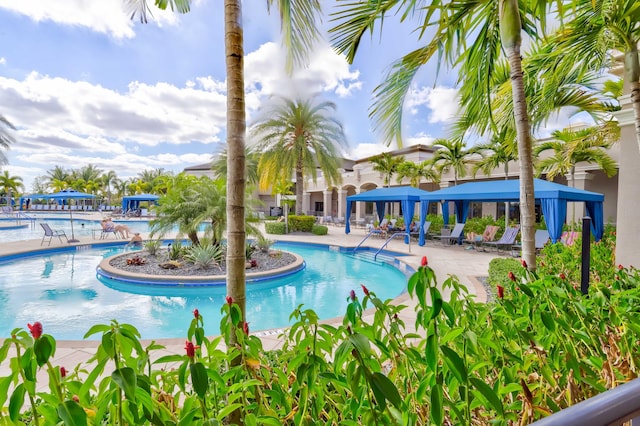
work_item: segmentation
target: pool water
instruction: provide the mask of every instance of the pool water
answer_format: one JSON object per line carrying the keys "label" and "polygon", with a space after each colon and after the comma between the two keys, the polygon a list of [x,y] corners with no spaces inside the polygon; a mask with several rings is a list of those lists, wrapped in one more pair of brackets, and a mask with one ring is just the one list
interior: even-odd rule
{"label": "pool water", "polygon": [[[211,335],[219,334],[220,312],[226,293],[224,286],[204,289],[175,287],[170,289],[132,287],[96,276],[96,267],[101,259],[126,250],[121,245],[105,248],[91,248],[78,251],[61,251],[0,263],[0,337],[9,337],[11,330],[17,327],[26,328],[28,323],[39,321],[43,324],[45,333],[51,334],[57,339],[81,340],[91,326],[97,324],[109,324],[112,319],[134,325],[145,339],[185,337],[195,308],[204,316],[206,334]],[[290,326],[289,315],[301,304],[316,311],[320,318],[326,319],[344,315],[349,293],[352,289],[362,298],[361,283],[365,285],[383,300],[396,297],[404,291],[407,279],[404,274],[394,267],[353,257],[325,247],[294,244],[278,244],[273,247],[294,252],[304,257],[306,269],[288,277],[247,284],[247,317],[251,332]]]}
{"label": "pool water", "polygon": [[[11,229],[0,229],[0,237],[1,241],[6,242],[21,241],[33,239],[42,239],[44,232],[39,223],[48,223],[52,229],[64,231],[68,238],[72,239],[72,233],[71,224],[68,214],[64,214],[60,213],[54,217],[49,216],[45,217],[37,217],[35,221],[23,220],[17,221],[14,219],[9,220],[5,219],[0,221],[0,225],[11,226],[19,223],[23,225],[28,224],[29,226],[23,228]],[[94,237],[94,230],[100,230],[101,226],[99,220],[88,220],[82,218],[82,213],[74,213],[73,220],[73,234],[76,238],[81,237]],[[130,228],[131,232],[137,232],[144,233],[149,232],[148,221],[144,220],[133,219],[129,220],[115,220],[114,223],[119,224],[125,224]],[[57,238],[52,241],[52,245],[59,244]],[[98,233],[96,238],[101,237]]]}

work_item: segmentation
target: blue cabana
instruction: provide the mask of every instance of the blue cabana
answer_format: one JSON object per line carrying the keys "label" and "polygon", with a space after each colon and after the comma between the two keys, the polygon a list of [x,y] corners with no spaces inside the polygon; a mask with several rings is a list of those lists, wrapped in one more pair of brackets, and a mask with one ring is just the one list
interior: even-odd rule
{"label": "blue cabana", "polygon": [[123,197],[122,202],[122,208],[126,213],[126,211],[139,208],[140,202],[144,201],[153,202],[155,203],[160,197],[154,194],[135,194],[137,195],[127,196]]}
{"label": "blue cabana", "polygon": [[[574,188],[564,185],[539,179],[534,179],[534,198],[540,202],[550,236],[553,242],[559,241],[562,233],[562,227],[565,222],[567,209],[567,202],[585,202],[587,211],[592,220],[591,225],[591,230],[597,241],[601,239],[604,231],[603,207],[604,195],[597,193]],[[470,201],[497,202],[520,202],[520,182],[518,178],[514,180],[501,180],[466,183],[427,193],[421,197],[421,210],[426,211],[429,202],[454,202],[456,209],[456,217],[458,222],[465,222]]]}
{"label": "blue cabana", "polygon": [[[412,222],[415,209],[415,204],[421,200],[421,196],[428,194],[430,192],[409,186],[402,187],[380,188],[346,197],[347,202],[346,211],[346,222],[345,233],[350,234],[350,219],[352,203],[357,201],[372,202],[376,203],[376,208],[379,220],[382,221],[385,213],[385,203],[392,202],[397,202],[401,203],[404,221],[406,227]],[[420,226],[419,242],[422,246],[424,242],[423,226]],[[408,243],[409,235],[408,232],[404,241]],[[421,211],[420,221],[423,223],[424,219]]]}

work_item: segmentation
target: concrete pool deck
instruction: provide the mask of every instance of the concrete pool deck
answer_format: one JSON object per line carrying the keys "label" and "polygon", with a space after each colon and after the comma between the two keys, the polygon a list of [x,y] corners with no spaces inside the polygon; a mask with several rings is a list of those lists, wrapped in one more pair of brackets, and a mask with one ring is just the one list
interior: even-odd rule
{"label": "concrete pool deck", "polygon": [[[430,267],[434,269],[440,285],[451,275],[455,275],[469,290],[470,294],[475,294],[477,301],[484,302],[487,298],[486,289],[477,278],[487,276],[489,263],[493,258],[503,256],[494,252],[489,253],[473,250],[466,250],[459,246],[444,246],[438,241],[429,241],[422,248],[414,242],[407,246],[402,239],[393,239],[384,250],[402,253],[401,261],[414,269],[419,268],[422,256],[427,256]],[[365,236],[364,229],[354,229],[348,236],[344,232],[344,227],[329,226],[329,235],[321,236],[306,234],[273,235],[265,234],[270,239],[280,241],[292,241],[349,247],[355,247]],[[94,353],[99,341],[81,341],[59,340],[57,344],[56,354],[52,361],[53,365],[65,366],[68,370],[89,360]],[[26,252],[39,251],[49,248],[53,249],[69,246],[81,246],[89,244],[113,243],[114,240],[96,240],[89,236],[79,238],[79,242],[71,244],[61,243],[55,238],[50,247],[40,245],[40,240],[17,241],[0,244],[0,257]],[[405,292],[394,300],[395,305],[402,304],[408,306],[399,313],[401,318],[405,323],[407,333],[414,331],[415,315],[415,302]],[[184,354],[185,337],[154,340],[166,348],[155,352],[156,357],[172,354]],[[278,348],[282,343],[281,333],[282,329],[251,332],[261,339],[265,350]],[[377,248],[384,244],[384,240],[369,238],[363,246]],[[38,377],[38,389],[46,389],[46,372],[40,369]],[[0,376],[5,376],[11,373],[6,360],[0,367]],[[341,324],[342,317],[323,321],[328,323]],[[364,316],[368,322],[372,319],[373,311],[367,311]],[[205,324],[207,328],[217,327],[217,324]],[[355,291],[361,296],[361,288]],[[34,316],[33,321],[39,320]]]}

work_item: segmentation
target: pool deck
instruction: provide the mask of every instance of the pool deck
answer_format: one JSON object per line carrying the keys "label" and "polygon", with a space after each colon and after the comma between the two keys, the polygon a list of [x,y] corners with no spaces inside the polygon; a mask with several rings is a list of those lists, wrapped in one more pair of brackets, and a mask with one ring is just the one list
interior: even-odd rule
{"label": "pool deck", "polygon": [[[505,255],[492,252],[488,253],[475,250],[466,250],[460,246],[444,246],[438,241],[428,241],[426,245],[421,247],[414,242],[409,245],[405,244],[401,237],[391,241],[384,250],[403,253],[401,261],[414,269],[419,268],[422,256],[427,256],[430,268],[433,268],[440,284],[451,275],[455,275],[468,288],[470,293],[475,294],[477,301],[486,301],[487,296],[485,288],[477,278],[487,276],[489,263],[493,258]],[[272,235],[264,234],[270,239],[280,241],[296,241],[348,247],[355,247],[365,236],[365,229],[355,229],[347,236],[344,227],[330,226],[328,235],[320,236],[306,234]],[[70,341],[62,340],[57,342],[56,356],[52,361],[53,365],[64,366],[69,370],[77,365],[86,362],[94,353],[99,341]],[[0,257],[21,252],[38,251],[49,246],[40,244],[40,239],[0,244]],[[397,304],[408,305],[400,314],[406,325],[405,333],[414,331],[415,315],[415,302],[405,293],[393,300]],[[157,357],[172,354],[184,354],[185,337],[166,339],[156,339],[157,343],[164,345],[164,349],[156,352]],[[278,348],[282,344],[281,330],[253,331],[252,335],[260,337],[266,350]],[[369,238],[362,247],[378,248],[383,245],[385,240]],[[46,373],[41,370],[38,375],[38,389],[46,389]],[[83,236],[76,245],[96,244],[102,241]],[[4,362],[0,367],[0,376],[5,376],[9,374],[8,362]],[[53,239],[50,248],[53,249],[70,245]],[[342,318],[334,318],[324,322],[338,324],[342,322]],[[373,311],[366,311],[365,316],[367,321],[371,320]],[[39,320],[35,312],[33,322]],[[218,325],[209,323],[209,329]],[[357,294],[361,294],[361,289],[355,289]]]}

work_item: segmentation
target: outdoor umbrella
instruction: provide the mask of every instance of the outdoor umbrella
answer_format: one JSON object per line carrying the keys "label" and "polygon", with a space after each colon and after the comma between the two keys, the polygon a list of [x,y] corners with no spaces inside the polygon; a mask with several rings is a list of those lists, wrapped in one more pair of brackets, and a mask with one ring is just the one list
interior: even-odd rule
{"label": "outdoor umbrella", "polygon": [[[91,199],[96,197],[95,195],[77,191],[73,190],[65,190],[47,195],[46,198],[59,200],[82,199]],[[69,208],[71,227],[71,233],[72,238],[67,242],[78,242],[79,240],[75,239],[73,225],[73,218],[71,206],[69,204]]]}

